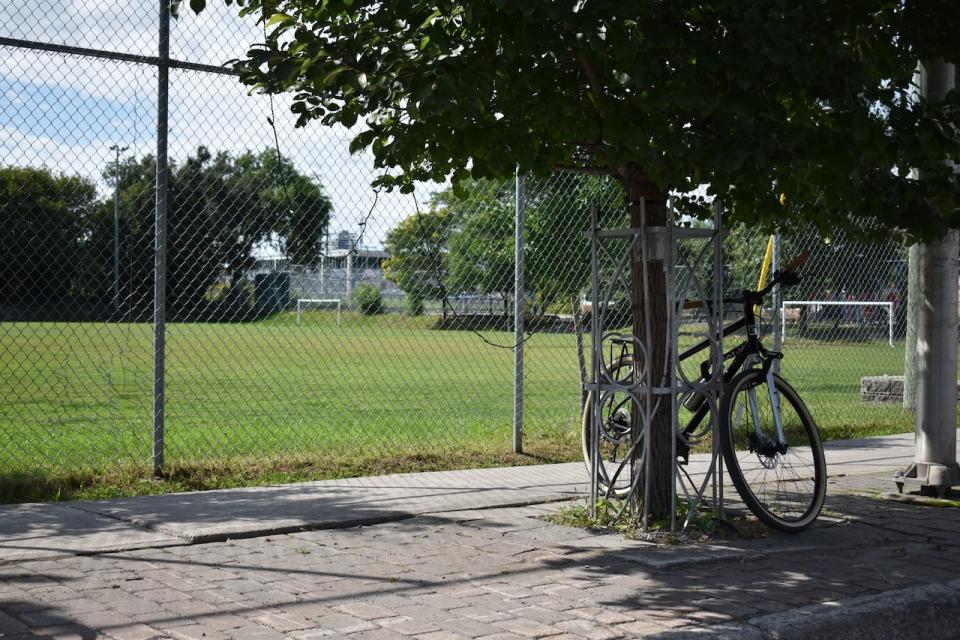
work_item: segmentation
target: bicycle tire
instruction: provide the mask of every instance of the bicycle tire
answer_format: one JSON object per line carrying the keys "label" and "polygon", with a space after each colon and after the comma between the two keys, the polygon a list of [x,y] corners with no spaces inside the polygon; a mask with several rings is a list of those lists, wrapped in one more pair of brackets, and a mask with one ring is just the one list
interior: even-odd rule
{"label": "bicycle tire", "polygon": [[[601,417],[601,447],[607,447],[605,452],[602,448],[597,477],[600,496],[622,498],[630,493],[631,472],[628,466],[623,466],[618,476],[616,471],[623,464],[623,459],[617,459],[617,453],[628,454],[630,446],[628,439],[629,433],[630,407],[626,399],[616,400],[609,395],[604,406],[600,408],[601,414],[608,413]],[[582,410],[581,429],[581,446],[582,456],[589,474],[591,470],[590,454],[592,434],[590,409],[594,391],[589,391]],[[631,360],[621,360],[611,366],[610,372],[612,379],[619,379],[618,371],[628,367],[632,370]],[[614,483],[611,489],[611,479]]]}
{"label": "bicycle tire", "polygon": [[[782,425],[787,442],[785,451],[778,443],[770,396],[764,372],[757,368],[739,373],[729,384],[721,402],[721,448],[730,477],[745,504],[762,522],[777,530],[790,533],[803,531],[812,525],[822,509],[826,488],[826,467],[822,444],[817,427],[807,408],[795,390],[778,375],[773,375],[774,385],[778,393]],[[772,494],[768,491],[767,480],[772,470],[774,490]],[[768,412],[761,409],[761,398],[767,404]],[[743,421],[743,413],[748,413],[749,421]]]}

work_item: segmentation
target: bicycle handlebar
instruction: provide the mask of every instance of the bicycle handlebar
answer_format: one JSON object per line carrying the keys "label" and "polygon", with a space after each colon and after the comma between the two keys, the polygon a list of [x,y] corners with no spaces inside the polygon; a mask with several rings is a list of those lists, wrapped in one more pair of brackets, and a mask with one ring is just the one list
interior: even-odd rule
{"label": "bicycle handlebar", "polygon": [[[808,260],[811,254],[810,249],[805,249],[788,264],[784,270],[776,272],[767,285],[762,289],[754,292],[744,291],[744,297],[728,298],[723,298],[723,303],[730,304],[758,304],[777,284],[787,287],[795,285],[799,282],[799,277],[796,273]],[[689,300],[683,300],[682,309],[705,308],[709,305],[703,300]]]}
{"label": "bicycle handlebar", "polygon": [[800,282],[800,276],[796,273],[807,261],[811,254],[811,250],[805,249],[790,262],[784,270],[776,272],[767,286],[756,292],[756,297],[761,299],[767,295],[777,284],[786,287],[794,286]]}

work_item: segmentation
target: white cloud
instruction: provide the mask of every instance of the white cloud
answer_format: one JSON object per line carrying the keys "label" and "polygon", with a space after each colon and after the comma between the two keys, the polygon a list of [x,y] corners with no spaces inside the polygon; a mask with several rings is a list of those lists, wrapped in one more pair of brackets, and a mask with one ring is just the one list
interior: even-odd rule
{"label": "white cloud", "polygon": [[[83,175],[97,181],[104,193],[109,189],[99,175],[113,156],[108,146],[117,142],[131,148],[128,153],[139,156],[155,152],[156,69],[150,66],[4,47],[0,49],[0,146],[5,162],[48,167],[57,172]],[[267,121],[270,112],[268,97],[247,95],[247,89],[234,77],[171,69],[170,92],[169,150],[172,161],[183,160],[201,144],[215,151],[239,152],[273,147],[273,133]],[[116,0],[110,4],[95,0],[36,0],[29,5],[8,2],[0,6],[0,35],[153,56],[156,48],[156,5],[135,0]],[[335,204],[331,231],[354,230],[375,201],[370,183],[375,175],[370,155],[351,156],[347,150],[352,133],[342,128],[328,128],[317,125],[295,130],[288,96],[275,97],[275,110],[281,153],[293,161],[300,172],[318,177]],[[240,56],[262,35],[257,25],[236,16],[235,9],[213,2],[200,17],[187,10],[171,26],[171,55],[179,59],[216,65]],[[400,219],[414,212],[412,196],[381,194],[368,226],[364,241],[377,245]],[[419,189],[423,201],[431,187]]]}

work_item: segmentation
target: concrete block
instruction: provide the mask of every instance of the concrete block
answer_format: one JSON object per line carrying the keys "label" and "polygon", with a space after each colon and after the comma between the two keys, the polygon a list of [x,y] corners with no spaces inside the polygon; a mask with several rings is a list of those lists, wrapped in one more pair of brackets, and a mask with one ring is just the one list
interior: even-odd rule
{"label": "concrete block", "polygon": [[871,403],[894,404],[902,403],[904,382],[903,376],[866,376],[861,378],[860,385],[860,394],[862,402]]}
{"label": "concrete block", "polygon": [[[865,376],[860,379],[860,392],[861,400],[866,403],[893,404],[901,404],[903,399],[904,376]],[[960,382],[958,382],[958,399],[960,399]]]}

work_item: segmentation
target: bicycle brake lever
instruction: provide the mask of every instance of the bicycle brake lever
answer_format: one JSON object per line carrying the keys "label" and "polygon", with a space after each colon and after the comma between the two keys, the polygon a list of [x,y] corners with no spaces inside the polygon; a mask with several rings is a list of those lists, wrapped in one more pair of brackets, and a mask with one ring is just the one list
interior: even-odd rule
{"label": "bicycle brake lever", "polygon": [[784,271],[779,274],[779,283],[783,286],[787,287],[794,286],[800,282],[801,278],[800,274],[794,271]]}

